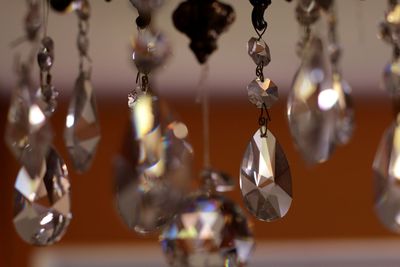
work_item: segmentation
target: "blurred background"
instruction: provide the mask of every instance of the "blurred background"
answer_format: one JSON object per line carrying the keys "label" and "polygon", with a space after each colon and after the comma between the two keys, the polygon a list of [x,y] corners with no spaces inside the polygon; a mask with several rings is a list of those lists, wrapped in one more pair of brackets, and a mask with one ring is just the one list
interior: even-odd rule
{"label": "blurred background", "polygon": [[[291,167],[294,199],[291,209],[283,220],[271,223],[254,222],[254,230],[258,246],[251,266],[400,266],[400,239],[380,226],[373,209],[372,161],[382,133],[393,119],[390,100],[380,88],[381,74],[384,66],[391,58],[391,49],[376,38],[377,25],[386,9],[386,1],[366,0],[338,0],[340,41],[344,50],[342,64],[344,76],[353,87],[357,127],[351,143],[337,150],[329,162],[313,167],[307,166],[296,151],[291,140],[285,113],[287,93],[299,62],[295,54],[295,45],[299,37],[299,30],[294,18],[294,5],[282,0],[275,0],[266,15],[269,26],[265,38],[271,50],[273,60],[264,73],[278,85],[280,92],[280,102],[271,110],[272,122],[269,127],[284,148]],[[157,235],[143,237],[131,232],[122,222],[116,213],[113,189],[113,159],[120,150],[128,119],[127,94],[135,85],[136,71],[131,61],[130,39],[136,32],[134,21],[137,15],[127,1],[115,0],[110,3],[98,0],[92,2],[92,16],[90,32],[90,49],[93,62],[93,81],[98,101],[102,132],[102,137],[93,166],[89,172],[79,175],[71,169],[73,218],[66,235],[60,243],[50,248],[33,248],[23,243],[16,235],[13,225],[13,186],[19,167],[2,141],[0,145],[1,174],[0,183],[0,267],[84,267],[166,266],[160,249],[157,245]],[[209,74],[205,85],[211,93],[211,159],[213,166],[238,179],[242,155],[250,138],[257,129],[259,111],[248,102],[245,88],[255,75],[255,66],[247,55],[246,43],[254,34],[250,19],[251,7],[247,0],[225,0],[235,7],[237,19],[228,32],[221,36],[218,49],[209,62]],[[153,74],[158,91],[189,128],[189,137],[195,152],[193,177],[197,178],[202,165],[201,108],[195,101],[201,69],[188,47],[188,39],[173,28],[171,15],[179,0],[169,0],[156,16],[155,25],[167,35],[173,47],[173,55],[163,69]],[[51,12],[49,22],[48,33],[55,41],[56,60],[52,70],[54,83],[61,93],[59,108],[52,119],[56,147],[70,166],[62,139],[63,125],[69,99],[78,71],[78,56],[75,46],[77,20],[74,14],[62,15]],[[13,66],[14,53],[22,49],[10,49],[10,43],[23,33],[22,19],[26,11],[25,1],[1,0],[0,16],[0,133],[4,131],[10,93],[16,82]],[[230,196],[243,207],[238,187]]]}

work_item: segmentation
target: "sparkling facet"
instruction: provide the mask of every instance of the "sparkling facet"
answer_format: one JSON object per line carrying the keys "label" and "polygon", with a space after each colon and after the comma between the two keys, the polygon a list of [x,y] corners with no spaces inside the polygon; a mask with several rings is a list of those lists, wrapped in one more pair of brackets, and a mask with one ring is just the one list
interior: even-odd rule
{"label": "sparkling facet", "polygon": [[337,102],[335,107],[337,114],[335,136],[336,143],[341,145],[346,144],[349,142],[353,134],[354,128],[354,116],[353,101],[351,95],[351,88],[347,82],[342,79],[339,75],[334,75],[332,83],[332,87],[338,96]]}
{"label": "sparkling facet", "polygon": [[292,89],[289,95],[287,107],[287,112],[290,130],[293,138],[304,159],[311,163],[317,163],[326,161],[334,151],[336,139],[336,127],[338,94],[332,87],[332,80],[325,68],[321,41],[318,39],[313,39],[306,51],[303,62],[294,79]]}
{"label": "sparkling facet", "polygon": [[46,155],[52,140],[52,133],[46,117],[42,110],[35,101],[35,97],[31,95],[28,78],[26,72],[19,84],[13,91],[7,118],[7,122],[5,134],[5,139],[6,143],[15,157],[26,169],[29,174],[34,177],[39,173],[42,166],[42,160]]}
{"label": "sparkling facet", "polygon": [[247,86],[248,96],[250,102],[255,105],[259,108],[263,108],[262,107],[264,103],[268,109],[269,108],[278,101],[279,96],[278,95],[278,89],[276,85],[269,79],[265,79],[263,83],[259,78],[256,78]]}
{"label": "sparkling facet", "polygon": [[292,189],[290,169],[285,155],[281,147],[271,132],[268,129],[267,137],[261,137],[261,132],[259,129],[254,135],[249,144],[243,157],[240,173],[240,184],[241,192],[245,202],[246,206],[250,212],[260,220],[267,221],[273,221],[281,218],[286,215],[290,207],[292,200]]}
{"label": "sparkling facet", "polygon": [[82,172],[88,169],[90,166],[94,157],[100,137],[100,130],[95,97],[91,82],[86,73],[81,73],[76,82],[74,92],[70,104],[66,121],[66,125],[64,138],[75,169]]}
{"label": "sparkling facet", "polygon": [[157,68],[164,64],[171,52],[170,46],[163,34],[159,33],[152,32],[151,30],[146,30],[141,32],[140,32],[134,41],[133,46],[133,59],[136,66],[139,71],[143,73],[147,74]]}
{"label": "sparkling facet", "polygon": [[257,65],[263,64],[263,66],[267,66],[270,63],[271,59],[270,51],[268,46],[263,40],[259,40],[253,37],[248,41],[247,48],[249,56],[253,59],[254,63]]}
{"label": "sparkling facet", "polygon": [[185,140],[187,133],[187,128],[183,123],[173,120],[171,113],[160,105],[158,98],[148,94],[142,94],[137,100],[131,110],[131,125],[123,148],[123,152],[117,163],[117,202],[120,214],[127,225],[136,231],[142,233],[154,231],[167,223],[176,212],[186,191],[190,179],[190,165],[192,157],[192,148]]}
{"label": "sparkling facet", "polygon": [[59,93],[53,86],[49,85],[50,86],[43,86],[45,87],[37,89],[36,97],[38,105],[43,111],[46,116],[46,117],[50,117],[54,112],[57,106],[57,98],[59,94]]}
{"label": "sparkling facet", "polygon": [[384,226],[393,231],[400,233],[400,154],[400,144],[398,141],[400,137],[400,133],[399,118],[385,132],[382,138],[373,163],[373,167],[375,182],[375,210],[380,220]]}
{"label": "sparkling facet", "polygon": [[391,62],[386,65],[384,69],[383,76],[383,82],[385,90],[389,93],[393,95],[397,95],[400,94],[400,59],[398,58]]}
{"label": "sparkling facet", "polygon": [[42,157],[43,163],[41,173],[34,177],[30,176],[23,166],[19,172],[15,184],[14,220],[13,221],[17,232],[22,239],[28,243],[41,246],[52,244],[60,240],[64,234],[71,219],[70,204],[70,186],[67,169],[63,161],[54,149],[50,149],[48,153],[45,162]]}
{"label": "sparkling facet", "polygon": [[249,259],[254,246],[254,240],[247,219],[237,205],[228,199],[220,195],[205,195],[201,194],[188,199],[182,210],[164,230],[161,238],[162,248],[167,257],[169,265],[175,267],[181,266],[194,267],[216,267],[218,266],[241,267],[245,266]]}
{"label": "sparkling facet", "polygon": [[211,190],[211,191],[216,192],[225,192],[232,191],[234,188],[234,183],[232,178],[228,175],[222,172],[213,170],[211,169],[207,169],[202,172],[201,176],[203,184],[206,190],[212,189]]}

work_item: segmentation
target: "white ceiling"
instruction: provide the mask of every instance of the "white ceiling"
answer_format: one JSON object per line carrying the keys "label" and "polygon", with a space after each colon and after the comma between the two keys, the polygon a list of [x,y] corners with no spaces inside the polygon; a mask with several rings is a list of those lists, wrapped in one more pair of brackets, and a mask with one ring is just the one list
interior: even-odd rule
{"label": "white ceiling", "polygon": [[[94,84],[104,94],[124,94],[134,87],[136,71],[131,62],[130,39],[136,32],[134,21],[137,13],[126,0],[114,0],[110,3],[100,0],[92,1],[92,15],[90,35],[91,41],[90,51],[94,62],[93,76]],[[344,75],[353,87],[356,94],[374,94],[379,91],[381,72],[385,63],[390,59],[391,49],[376,38],[377,26],[383,15],[387,1],[379,0],[338,0],[340,40],[344,49],[342,64]],[[210,70],[207,85],[219,94],[242,95],[246,86],[254,77],[255,66],[246,53],[246,43],[250,37],[255,35],[250,20],[251,6],[247,0],[225,0],[233,5],[237,14],[237,19],[228,32],[223,34],[219,41],[219,48],[209,61]],[[299,63],[294,51],[299,35],[299,30],[294,18],[294,3],[290,4],[283,0],[274,0],[266,16],[269,23],[269,28],[264,38],[270,47],[272,55],[272,62],[265,70],[265,75],[269,77],[285,92],[290,85],[292,78]],[[183,94],[195,92],[200,75],[201,69],[188,47],[188,39],[173,28],[171,17],[172,12],[180,0],[168,0],[157,16],[155,23],[168,37],[173,47],[174,53],[164,68],[156,73],[158,88],[166,94],[176,93]],[[56,42],[56,60],[53,69],[54,80],[60,91],[71,89],[77,74],[77,54],[75,44],[77,29],[77,20],[75,14],[61,15],[51,12],[48,33]],[[10,49],[9,43],[22,34],[22,19],[26,11],[25,1],[1,0],[0,17],[0,88],[10,89],[15,83],[15,76],[12,70],[14,50]]]}

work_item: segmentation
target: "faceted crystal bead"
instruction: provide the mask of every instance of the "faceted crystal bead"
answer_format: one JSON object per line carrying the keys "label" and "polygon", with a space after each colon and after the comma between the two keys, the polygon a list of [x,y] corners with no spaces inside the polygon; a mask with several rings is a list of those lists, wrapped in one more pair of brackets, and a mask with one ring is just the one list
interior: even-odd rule
{"label": "faceted crystal bead", "polygon": [[240,208],[230,200],[220,195],[214,195],[200,194],[192,197],[187,200],[182,210],[164,230],[161,236],[162,248],[167,258],[169,265],[175,267],[181,266],[194,267],[208,267],[231,266],[240,267],[245,266],[249,259],[254,246],[254,240],[247,219],[243,214]]}
{"label": "faceted crystal bead", "polygon": [[57,98],[59,94],[59,93],[54,87],[50,85],[51,86],[46,86],[37,90],[36,96],[38,105],[42,110],[46,117],[50,117],[54,112],[57,106]]}
{"label": "faceted crystal bead", "polygon": [[38,65],[39,65],[41,71],[49,71],[51,68],[53,64],[54,60],[54,44],[53,40],[49,37],[46,37],[42,39],[42,46],[43,46],[40,50],[37,56]]}
{"label": "faceted crystal bead", "polygon": [[141,31],[134,41],[133,46],[133,59],[136,66],[138,70],[142,73],[147,74],[157,68],[164,64],[171,52],[170,46],[163,34],[159,33],[152,32],[151,30],[144,30],[146,31]]}
{"label": "faceted crystal bead", "polygon": [[64,136],[67,148],[75,169],[81,172],[86,171],[90,166],[94,157],[100,137],[100,128],[95,97],[91,82],[87,74],[85,73],[81,73],[76,82],[74,91],[71,100],[66,121],[66,126]]}
{"label": "faceted crystal bead", "polygon": [[321,41],[315,38],[311,42],[303,59],[303,62],[294,79],[293,86],[288,98],[287,111],[290,131],[295,142],[304,159],[310,163],[317,163],[326,161],[330,156],[335,148],[336,138],[337,103],[340,95],[332,87],[332,82],[325,68]]}
{"label": "faceted crystal bead", "polygon": [[267,137],[261,137],[261,130],[257,130],[247,147],[242,161],[240,175],[240,186],[242,195],[247,208],[250,212],[260,220],[267,221],[273,221],[281,218],[286,215],[290,207],[292,200],[292,189],[290,169],[284,152],[272,133],[268,129]]}
{"label": "faceted crystal bead", "polygon": [[30,176],[23,166],[19,172],[15,184],[14,220],[13,221],[17,232],[21,238],[29,244],[41,246],[52,244],[60,240],[64,234],[71,219],[70,204],[70,186],[67,169],[63,161],[54,149],[50,148],[46,158],[42,158],[43,163],[41,172],[36,176]]}
{"label": "faceted crystal bead", "polygon": [[385,132],[382,138],[374,159],[373,165],[375,188],[375,211],[382,224],[392,231],[400,233],[400,151],[400,144],[398,141],[400,137],[400,133],[399,118]]}
{"label": "faceted crystal bead", "polygon": [[228,192],[233,190],[234,188],[234,184],[232,178],[228,175],[222,172],[216,171],[211,169],[207,169],[202,172],[201,176],[204,189],[209,190],[213,192]]}
{"label": "faceted crystal bead", "polygon": [[259,39],[253,37],[248,41],[247,48],[249,56],[253,59],[254,63],[257,65],[263,64],[263,66],[266,66],[270,63],[271,59],[270,51],[268,46],[262,39],[258,40]]}
{"label": "faceted crystal bead", "polygon": [[383,77],[383,81],[384,87],[387,92],[392,95],[396,95],[400,94],[400,60],[399,58],[387,64],[385,68],[384,67]]}
{"label": "faceted crystal bead", "polygon": [[143,93],[137,100],[131,111],[130,125],[121,156],[116,165],[117,185],[117,202],[120,215],[128,226],[139,233],[146,233],[154,231],[165,225],[175,214],[187,189],[189,183],[192,154],[191,146],[185,140],[188,131],[184,124],[173,119],[170,112],[161,105],[156,97]]}
{"label": "faceted crystal bead", "polygon": [[39,174],[42,164],[42,160],[46,155],[52,140],[52,133],[45,115],[34,99],[30,92],[29,85],[26,76],[13,91],[7,118],[7,122],[5,134],[5,141],[11,151],[16,158],[25,168],[28,173],[33,177]]}
{"label": "faceted crystal bead", "polygon": [[263,108],[262,107],[264,103],[268,109],[269,108],[278,101],[278,89],[276,85],[269,79],[265,79],[263,83],[259,78],[256,78],[247,86],[248,96],[250,102],[255,105],[259,108]]}

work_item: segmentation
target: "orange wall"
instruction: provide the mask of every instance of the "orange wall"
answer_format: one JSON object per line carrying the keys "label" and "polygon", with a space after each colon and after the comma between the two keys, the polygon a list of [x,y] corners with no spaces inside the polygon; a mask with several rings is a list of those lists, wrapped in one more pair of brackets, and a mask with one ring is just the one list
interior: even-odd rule
{"label": "orange wall", "polygon": [[[294,200],[291,210],[282,221],[271,223],[255,222],[255,232],[257,239],[361,238],[388,237],[396,237],[380,226],[373,213],[373,196],[371,163],[382,133],[391,121],[391,107],[388,98],[374,101],[356,101],[356,116],[357,126],[354,137],[350,145],[338,149],[329,162],[312,168],[306,166],[295,150],[290,139],[284,111],[285,105],[283,99],[271,111],[272,120],[270,128],[280,142],[286,152],[292,170]],[[70,167],[70,175],[72,183],[73,219],[67,234],[59,245],[80,243],[91,244],[156,241],[156,235],[149,239],[135,235],[122,224],[114,209],[112,161],[114,156],[120,149],[128,116],[124,97],[106,102],[99,100],[103,137],[92,169],[84,175],[77,175]],[[249,139],[258,127],[258,110],[244,100],[234,102],[227,100],[216,100],[211,102],[211,160],[215,168],[229,173],[237,180],[242,155]],[[4,145],[4,141],[0,140],[1,177],[0,182],[0,267],[26,266],[30,248],[17,238],[12,223],[12,196],[14,179],[19,168]],[[172,103],[172,107],[188,125],[190,132],[190,138],[195,150],[195,176],[199,172],[202,160],[200,107],[190,99],[184,102]],[[52,120],[56,134],[56,146],[69,164],[69,160],[66,156],[66,150],[62,143],[62,132],[66,106],[63,102]],[[0,105],[0,130],[3,134],[7,105],[3,99]],[[232,196],[242,205],[238,187]]]}

